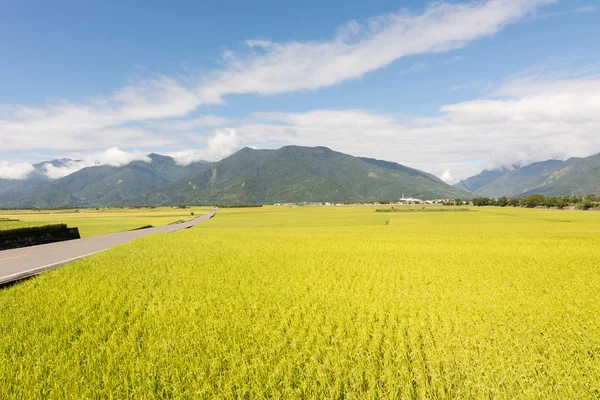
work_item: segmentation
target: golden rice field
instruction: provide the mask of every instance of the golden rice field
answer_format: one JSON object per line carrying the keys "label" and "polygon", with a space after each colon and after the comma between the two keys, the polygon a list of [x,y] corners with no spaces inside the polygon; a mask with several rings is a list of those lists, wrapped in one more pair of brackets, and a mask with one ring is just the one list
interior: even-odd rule
{"label": "golden rice field", "polygon": [[[64,223],[71,227],[78,227],[81,237],[87,237],[136,229],[147,225],[159,226],[182,220],[188,220],[193,217],[189,213],[194,212],[196,216],[210,211],[212,207],[194,207],[187,209],[160,207],[153,209],[148,208],[136,209],[124,208],[104,209],[96,210],[92,209],[68,210],[43,210],[39,211],[23,210],[0,210],[0,230]],[[4,218],[19,221],[2,222]]]}
{"label": "golden rice field", "polygon": [[0,231],[7,231],[20,228],[26,228],[42,226],[48,225],[50,224],[46,222],[34,221],[25,221],[10,219],[4,219],[0,218]]}
{"label": "golden rice field", "polygon": [[317,207],[268,207],[253,209],[220,209],[216,217],[189,230],[147,237],[0,290],[0,398],[191,398],[295,398],[310,399],[420,398],[591,399],[600,397],[600,212],[481,208],[477,212],[377,213],[374,207],[339,208]]}

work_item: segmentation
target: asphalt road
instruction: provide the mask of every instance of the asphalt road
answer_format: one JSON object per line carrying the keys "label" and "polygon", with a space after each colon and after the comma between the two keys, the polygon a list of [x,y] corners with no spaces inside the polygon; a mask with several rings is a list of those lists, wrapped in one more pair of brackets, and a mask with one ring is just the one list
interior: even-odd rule
{"label": "asphalt road", "polygon": [[217,210],[216,208],[210,212],[185,223],[176,224],[132,231],[115,233],[81,239],[0,251],[0,286],[5,284],[32,276],[57,267],[78,259],[107,250],[117,245],[125,243],[141,237],[156,233],[167,233],[189,228],[213,217]]}

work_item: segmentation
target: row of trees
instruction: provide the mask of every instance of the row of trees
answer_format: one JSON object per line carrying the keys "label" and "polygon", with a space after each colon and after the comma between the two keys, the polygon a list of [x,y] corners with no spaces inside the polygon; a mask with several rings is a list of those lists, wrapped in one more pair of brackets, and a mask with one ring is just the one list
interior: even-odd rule
{"label": "row of trees", "polygon": [[[542,207],[563,209],[567,207],[574,207],[585,210],[600,207],[600,197],[596,195],[580,196],[573,196],[547,197],[541,194],[535,194],[520,198],[512,198],[506,197],[494,198],[482,197],[471,199],[470,204],[477,206],[496,206],[505,207],[509,206],[516,207],[524,207],[529,208]],[[447,201],[443,204],[447,205],[462,205],[469,204],[464,200],[459,199]]]}

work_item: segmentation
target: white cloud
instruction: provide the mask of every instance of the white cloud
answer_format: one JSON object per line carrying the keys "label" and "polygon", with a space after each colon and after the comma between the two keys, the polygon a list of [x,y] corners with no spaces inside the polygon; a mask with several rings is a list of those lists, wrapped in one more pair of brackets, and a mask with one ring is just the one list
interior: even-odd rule
{"label": "white cloud", "polygon": [[215,132],[213,136],[208,141],[207,146],[207,150],[210,159],[219,159],[227,156],[231,154],[240,147],[240,142],[235,129],[223,129]]}
{"label": "white cloud", "polygon": [[[479,172],[484,167],[519,165],[552,158],[566,158],[572,156],[587,156],[600,151],[600,85],[600,76],[596,70],[575,71],[569,74],[565,69],[555,73],[543,68],[532,68],[523,73],[510,77],[487,97],[443,106],[438,117],[399,116],[357,109],[343,110],[316,110],[298,113],[256,113],[236,124],[232,124],[232,128],[213,130],[207,137],[202,136],[197,139],[205,144],[204,148],[172,154],[181,165],[200,160],[217,160],[227,156],[244,145],[274,148],[288,144],[311,145],[323,145],[355,155],[383,158],[433,173],[445,179],[449,177],[458,180]],[[57,177],[87,165],[105,164],[120,165],[135,159],[144,159],[142,153],[124,153],[117,149],[111,149],[105,153],[83,158],[84,162],[50,170],[49,175]]]}
{"label": "white cloud", "polygon": [[5,106],[0,108],[0,137],[4,141],[3,150],[46,148],[75,149],[90,149],[113,144],[116,137],[120,146],[134,146],[142,139],[151,143],[168,143],[169,139],[163,138],[148,130],[127,125],[137,121],[157,120],[185,115],[198,107],[201,103],[199,99],[188,86],[171,78],[162,78],[142,81],[125,87],[108,97],[95,97],[81,104],[64,101],[52,103],[44,107],[18,106]]}
{"label": "white cloud", "polygon": [[150,162],[151,160],[147,155],[139,151],[127,152],[120,149],[116,147],[112,147],[104,152],[95,154],[93,158],[96,163],[108,165],[116,167],[126,165],[134,161],[138,161]]}
{"label": "white cloud", "polygon": [[62,166],[55,166],[49,163],[44,164],[43,167],[44,174],[51,179],[58,179],[71,174],[80,170],[86,167],[92,166],[96,164],[91,163],[91,164],[84,161],[78,161],[73,160],[65,162]]}
{"label": "white cloud", "polygon": [[200,161],[208,161],[205,155],[204,150],[185,150],[181,151],[175,152],[169,154],[169,156],[173,157],[178,165],[188,165]]}
{"label": "white cloud", "polygon": [[231,121],[231,119],[207,114],[191,119],[167,120],[147,123],[148,127],[168,132],[189,131],[201,128],[221,126],[228,125]]}
{"label": "white cloud", "polygon": [[205,149],[182,151],[170,154],[176,161],[179,165],[188,165],[194,162],[201,161],[213,161],[222,159],[232,154],[241,147],[241,142],[236,130],[228,128],[213,131],[211,137],[207,140]]}
{"label": "white cloud", "polygon": [[275,43],[256,40],[247,42],[250,47],[260,47],[264,52],[247,55],[237,55],[231,52],[226,53],[224,70],[215,72],[205,84],[198,86],[199,97],[205,102],[215,103],[223,101],[223,97],[229,94],[250,94],[271,95],[300,90],[312,90],[341,83],[346,80],[359,78],[367,73],[387,66],[397,59],[410,55],[429,53],[439,53],[461,48],[473,40],[495,34],[505,26],[518,20],[539,6],[554,3],[556,0],[489,0],[457,4],[434,2],[421,14],[413,14],[406,12],[386,15],[371,19],[364,26],[352,21],[332,39],[327,41]]}
{"label": "white cloud", "polygon": [[103,152],[91,154],[80,160],[71,160],[59,166],[55,166],[49,163],[45,163],[43,167],[45,175],[52,179],[58,179],[90,166],[108,165],[116,167],[126,165],[134,161],[139,161],[150,162],[151,160],[148,156],[139,151],[127,152],[115,147],[113,147]]}
{"label": "white cloud", "polygon": [[[116,145],[122,148],[176,146],[180,146],[190,138],[188,131],[226,125],[232,122],[215,116],[207,115],[186,120],[182,119],[203,105],[223,104],[227,95],[240,94],[273,95],[295,91],[314,90],[359,78],[370,72],[383,68],[403,57],[429,53],[441,53],[462,48],[472,41],[493,35],[509,24],[516,22],[531,12],[556,0],[487,0],[458,3],[433,2],[420,14],[404,11],[372,18],[363,23],[351,21],[338,30],[330,40],[299,42],[275,42],[264,39],[246,40],[249,49],[242,53],[226,52],[223,56],[223,67],[202,76],[160,77],[138,80],[109,95],[94,97],[82,102],[54,101],[42,106],[0,105],[0,136],[2,151],[48,149],[84,151]],[[426,150],[434,145],[422,143],[429,137],[439,138],[439,133],[465,126],[465,132],[470,132],[469,119],[476,119],[487,104],[482,100],[472,104],[449,105],[442,117],[435,119],[413,119],[403,121],[393,117],[356,110],[336,111],[330,110],[301,114],[289,114],[277,123],[258,119],[231,130],[212,131],[208,137],[200,135],[195,140],[204,141],[207,147],[180,157],[180,162],[191,162],[198,159],[218,159],[238,148],[243,141],[285,140],[314,144],[326,144],[373,153],[382,140],[389,140],[386,149],[398,148],[396,154],[403,154],[412,144],[425,149],[414,153],[429,154]],[[56,177],[90,163],[111,163],[102,157],[123,157],[116,153],[109,156],[86,157],[79,164],[52,170],[49,174]],[[490,113],[500,120],[516,108],[500,99],[493,99],[505,110],[504,114]],[[438,139],[443,144],[445,136]],[[361,136],[365,143],[357,141]]]}
{"label": "white cloud", "polygon": [[442,173],[441,179],[447,183],[449,184],[453,184],[457,182],[456,181],[452,176],[451,171],[448,169]]}
{"label": "white cloud", "polygon": [[0,107],[0,135],[4,151],[46,148],[80,150],[111,146],[134,147],[143,141],[146,146],[177,145],[182,138],[162,131],[170,125],[174,132],[209,126],[218,126],[225,122],[208,116],[188,121],[163,121],[167,119],[184,117],[203,105],[224,103],[224,97],[233,94],[274,95],[292,91],[313,90],[361,77],[367,73],[387,66],[396,60],[409,55],[444,52],[463,47],[472,41],[495,34],[506,25],[517,21],[538,7],[556,0],[489,0],[454,4],[434,1],[420,15],[404,11],[370,19],[363,24],[350,20],[331,40],[278,43],[263,39],[248,40],[249,51],[240,55],[229,51],[223,55],[223,67],[202,76],[185,76],[178,78],[163,76],[134,82],[107,96],[98,96],[79,103],[63,100],[36,107],[19,105]]}
{"label": "white cloud", "polygon": [[508,79],[490,97],[443,106],[440,116],[424,118],[388,115],[364,110],[318,110],[302,113],[254,113],[254,122],[235,127],[243,143],[263,144],[270,147],[277,147],[282,144],[323,145],[352,154],[384,158],[434,173],[443,178],[446,171],[457,181],[478,172],[484,166],[505,166],[520,165],[553,158],[563,159],[574,156],[587,156],[600,152],[600,76],[594,75],[556,80],[549,75],[531,75]]}
{"label": "white cloud", "polygon": [[0,161],[0,179],[18,180],[25,179],[30,173],[34,171],[34,167],[28,163],[11,163],[7,161]]}

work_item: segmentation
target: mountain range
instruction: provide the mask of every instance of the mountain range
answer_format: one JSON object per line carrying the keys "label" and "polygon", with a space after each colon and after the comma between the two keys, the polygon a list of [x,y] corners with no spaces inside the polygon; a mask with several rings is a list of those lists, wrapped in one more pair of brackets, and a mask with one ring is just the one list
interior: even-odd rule
{"label": "mountain range", "polygon": [[600,154],[584,158],[571,158],[565,161],[557,160],[543,161],[520,167],[504,168],[486,171],[462,181],[454,186],[473,192],[475,196],[490,197],[522,197],[532,194],[542,194],[549,197],[571,195],[585,196],[591,194],[600,195]]}
{"label": "mountain range", "polygon": [[135,161],[120,167],[104,165],[86,167],[54,181],[46,175],[48,164],[61,168],[73,161],[68,159],[54,160],[34,165],[34,170],[25,180],[0,179],[0,208],[31,208],[176,205],[193,204],[245,204],[390,200],[405,197],[428,199],[484,197],[521,197],[537,193],[552,196],[600,194],[600,154],[590,157],[543,161],[520,167],[508,167],[485,171],[451,186],[433,175],[392,162],[370,158],[356,157],[323,147],[286,146],[276,150],[261,150],[245,148],[218,162],[201,161],[187,165],[179,165],[172,157],[152,153],[148,155],[150,162]]}
{"label": "mountain range", "polygon": [[[51,181],[38,169],[23,181],[0,182],[0,207],[13,208],[84,207],[148,205],[219,204],[250,204],[300,202],[330,202],[398,199],[404,196],[424,199],[470,197],[470,193],[460,188],[451,186],[433,175],[392,162],[351,156],[323,147],[286,146],[276,150],[260,150],[245,148],[218,162],[199,162],[183,166],[176,163],[172,157],[149,153],[150,162],[136,161],[120,167],[103,165],[87,167],[62,178]],[[59,164],[65,160],[56,160],[51,163]]]}

